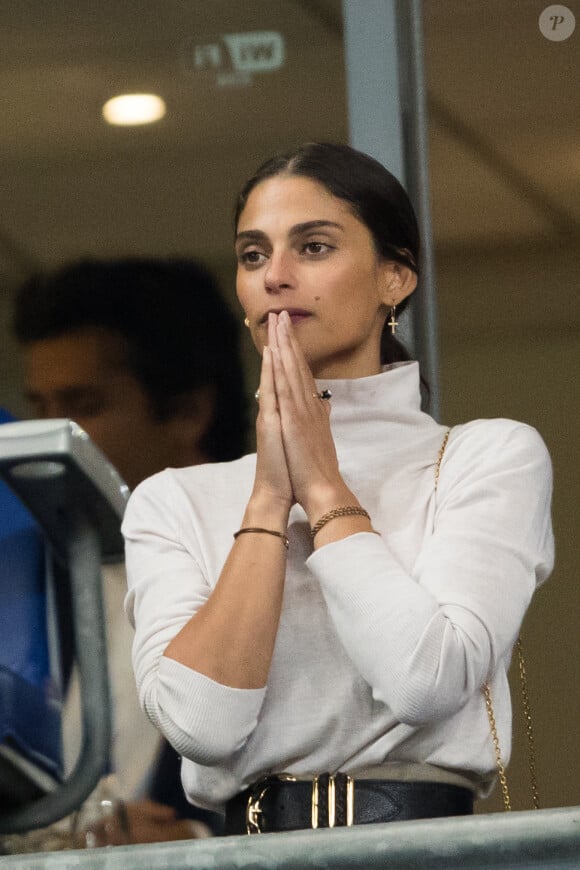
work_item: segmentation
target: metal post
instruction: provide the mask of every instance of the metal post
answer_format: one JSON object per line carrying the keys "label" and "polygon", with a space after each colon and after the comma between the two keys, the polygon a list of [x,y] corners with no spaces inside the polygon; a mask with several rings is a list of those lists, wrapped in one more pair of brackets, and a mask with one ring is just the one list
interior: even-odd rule
{"label": "metal post", "polygon": [[429,411],[437,418],[439,414],[439,389],[435,287],[429,197],[428,158],[420,0],[343,0],[346,69],[350,140],[352,145],[376,158],[404,183],[416,209],[423,244],[420,287],[409,309],[411,319],[401,318],[401,338],[420,360],[422,373],[430,385]]}
{"label": "metal post", "polygon": [[430,202],[429,159],[425,75],[421,0],[397,0],[398,41],[400,62],[401,100],[403,123],[406,186],[415,208],[420,228],[422,243],[422,254],[420,264],[420,290],[414,305],[414,323],[416,343],[423,373],[430,385],[429,411],[438,420],[440,413],[440,397],[437,311],[433,241]]}

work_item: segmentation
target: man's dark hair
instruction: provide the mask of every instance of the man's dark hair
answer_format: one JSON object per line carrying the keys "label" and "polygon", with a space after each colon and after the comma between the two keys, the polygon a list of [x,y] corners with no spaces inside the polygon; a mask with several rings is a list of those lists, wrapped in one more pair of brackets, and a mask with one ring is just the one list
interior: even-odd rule
{"label": "man's dark hair", "polygon": [[84,259],[29,278],[16,292],[13,316],[13,330],[18,341],[24,345],[91,327],[103,328],[122,336],[127,346],[129,370],[149,397],[153,414],[160,420],[168,419],[179,410],[180,403],[191,391],[210,386],[213,392],[214,417],[200,446],[213,461],[224,461],[239,457],[244,452],[247,427],[247,408],[239,346],[239,328],[237,320],[224,299],[212,274],[200,262],[184,259],[131,258],[115,260]]}

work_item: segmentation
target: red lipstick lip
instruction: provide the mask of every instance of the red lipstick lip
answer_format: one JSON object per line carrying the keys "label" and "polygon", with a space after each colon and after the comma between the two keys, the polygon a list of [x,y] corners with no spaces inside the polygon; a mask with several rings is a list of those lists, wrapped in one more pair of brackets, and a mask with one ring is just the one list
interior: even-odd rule
{"label": "red lipstick lip", "polygon": [[260,320],[260,324],[263,324],[267,322],[270,313],[280,314],[282,311],[286,311],[292,320],[295,318],[303,318],[311,316],[311,312],[303,309],[295,308],[282,308],[278,309],[269,309],[263,316]]}

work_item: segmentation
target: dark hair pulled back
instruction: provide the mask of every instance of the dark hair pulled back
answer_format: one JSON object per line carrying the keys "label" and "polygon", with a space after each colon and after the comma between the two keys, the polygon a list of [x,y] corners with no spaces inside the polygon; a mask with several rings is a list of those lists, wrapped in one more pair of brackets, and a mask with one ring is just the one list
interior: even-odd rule
{"label": "dark hair pulled back", "polygon": [[[314,142],[302,144],[291,152],[269,158],[245,184],[238,197],[234,213],[235,229],[250,194],[260,182],[278,175],[302,176],[322,184],[331,194],[349,204],[353,212],[371,233],[379,257],[404,264],[418,274],[420,240],[418,224],[410,199],[400,182],[377,160],[347,145],[335,143]],[[383,365],[411,359],[406,348],[384,327],[381,343],[381,358]],[[398,306],[398,313],[404,311],[410,296]]]}

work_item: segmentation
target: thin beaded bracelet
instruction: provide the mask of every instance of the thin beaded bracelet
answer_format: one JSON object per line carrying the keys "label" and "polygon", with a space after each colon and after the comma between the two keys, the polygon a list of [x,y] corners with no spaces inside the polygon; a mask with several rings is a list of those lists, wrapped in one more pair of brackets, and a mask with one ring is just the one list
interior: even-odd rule
{"label": "thin beaded bracelet", "polygon": [[286,549],[289,549],[289,539],[284,533],[274,530],[258,527],[243,527],[233,534],[234,539],[237,539],[239,535],[247,533],[255,533],[268,534],[277,537],[281,539]]}
{"label": "thin beaded bracelet", "polygon": [[370,515],[364,508],[357,506],[346,506],[333,509],[323,515],[310,530],[311,537],[313,540],[316,535],[327,523],[336,518],[346,516],[363,516],[370,520]]}

